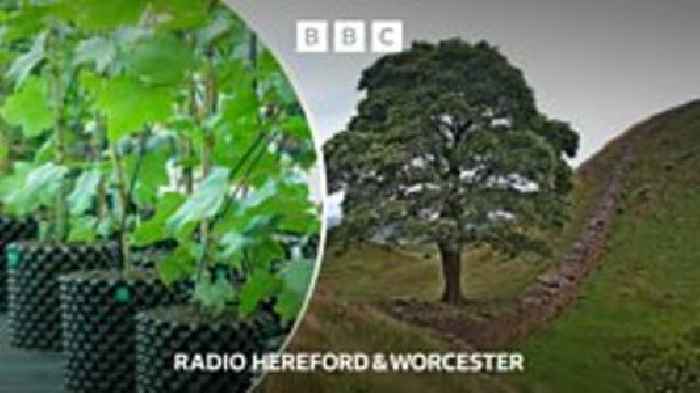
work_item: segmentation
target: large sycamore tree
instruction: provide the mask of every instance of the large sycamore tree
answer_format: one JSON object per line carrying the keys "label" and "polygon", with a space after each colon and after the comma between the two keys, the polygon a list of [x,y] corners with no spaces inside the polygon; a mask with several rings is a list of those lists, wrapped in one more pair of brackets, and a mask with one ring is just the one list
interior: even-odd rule
{"label": "large sycamore tree", "polygon": [[484,41],[474,45],[456,38],[435,44],[418,42],[405,52],[383,57],[363,73],[359,87],[365,95],[347,129],[331,139],[325,147],[330,192],[344,192],[343,221],[336,235],[346,240],[366,241],[379,236],[388,242],[436,244],[441,260],[444,285],[443,301],[452,304],[462,301],[461,260],[465,250],[487,247],[509,255],[525,252],[544,252],[548,251],[545,235],[566,221],[572,173],[565,157],[574,157],[578,149],[579,136],[564,122],[549,119],[537,110],[532,91],[522,75],[497,49]]}

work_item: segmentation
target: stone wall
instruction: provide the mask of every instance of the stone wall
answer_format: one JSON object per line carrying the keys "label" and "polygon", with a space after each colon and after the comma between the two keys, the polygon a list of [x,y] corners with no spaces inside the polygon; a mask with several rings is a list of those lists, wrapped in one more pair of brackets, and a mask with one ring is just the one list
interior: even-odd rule
{"label": "stone wall", "polygon": [[617,210],[623,189],[623,182],[629,170],[633,156],[629,143],[623,147],[623,154],[616,168],[612,169],[605,189],[598,203],[593,209],[585,229],[569,251],[555,267],[538,277],[536,281],[514,300],[513,312],[497,316],[465,326],[466,331],[460,336],[467,339],[469,345],[482,349],[500,348],[528,335],[535,329],[544,325],[561,314],[566,308],[576,300],[579,288],[586,278],[600,263]]}

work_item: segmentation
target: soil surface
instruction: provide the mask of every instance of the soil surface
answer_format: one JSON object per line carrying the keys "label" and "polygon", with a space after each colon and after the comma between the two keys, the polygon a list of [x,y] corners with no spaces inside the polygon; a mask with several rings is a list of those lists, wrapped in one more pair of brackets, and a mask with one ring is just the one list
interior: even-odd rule
{"label": "soil surface", "polygon": [[27,351],[12,348],[9,344],[10,335],[8,331],[8,320],[6,315],[0,315],[0,393],[63,393],[63,358],[61,354]]}

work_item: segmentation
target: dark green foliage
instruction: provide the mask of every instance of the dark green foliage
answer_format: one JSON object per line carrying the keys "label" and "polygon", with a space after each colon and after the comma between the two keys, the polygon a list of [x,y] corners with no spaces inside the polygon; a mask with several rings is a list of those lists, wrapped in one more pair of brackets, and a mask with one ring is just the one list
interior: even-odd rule
{"label": "dark green foliage", "polygon": [[578,136],[567,124],[549,119],[537,110],[532,92],[521,73],[495,48],[484,42],[473,45],[454,38],[437,44],[415,43],[411,50],[383,58],[364,72],[359,86],[366,94],[346,131],[335,136],[325,147],[330,191],[345,191],[344,219],[339,235],[345,239],[367,240],[379,235],[391,241],[436,243],[450,255],[459,254],[464,246],[488,246],[512,255],[527,250],[546,252],[545,243],[537,235],[543,229],[561,225],[566,218],[567,195],[571,188],[571,170],[564,157],[574,157],[578,147]]}
{"label": "dark green foliage", "polygon": [[[346,132],[339,134],[326,145],[328,176],[333,192],[342,189],[346,191],[345,214],[347,225],[363,224],[365,229],[359,232],[370,237],[372,233],[395,224],[396,236],[404,238],[473,243],[483,241],[496,245],[520,238],[516,229],[525,225],[562,223],[566,194],[570,189],[570,170],[562,155],[574,156],[579,138],[564,123],[547,120],[536,110],[533,96],[520,71],[515,68],[494,48],[483,42],[473,46],[458,40],[432,45],[418,42],[409,52],[386,57],[364,72],[360,86],[367,94]],[[505,225],[487,216],[498,211],[516,214],[518,225]],[[537,182],[539,193],[517,192],[518,185],[527,181]],[[466,171],[475,171],[474,176],[467,176]],[[438,214],[434,219],[428,218],[429,213]]]}

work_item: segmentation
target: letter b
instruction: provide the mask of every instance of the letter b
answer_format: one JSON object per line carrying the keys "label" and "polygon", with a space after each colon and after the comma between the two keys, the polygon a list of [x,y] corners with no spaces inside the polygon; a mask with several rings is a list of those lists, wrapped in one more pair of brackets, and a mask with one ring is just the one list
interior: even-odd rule
{"label": "letter b", "polygon": [[338,53],[361,53],[367,51],[366,32],[366,25],[364,21],[358,20],[339,20],[334,23],[334,50]]}
{"label": "letter b", "polygon": [[302,53],[321,53],[328,52],[329,48],[329,42],[328,21],[320,20],[297,21],[297,28],[296,37],[297,44],[296,51]]}

